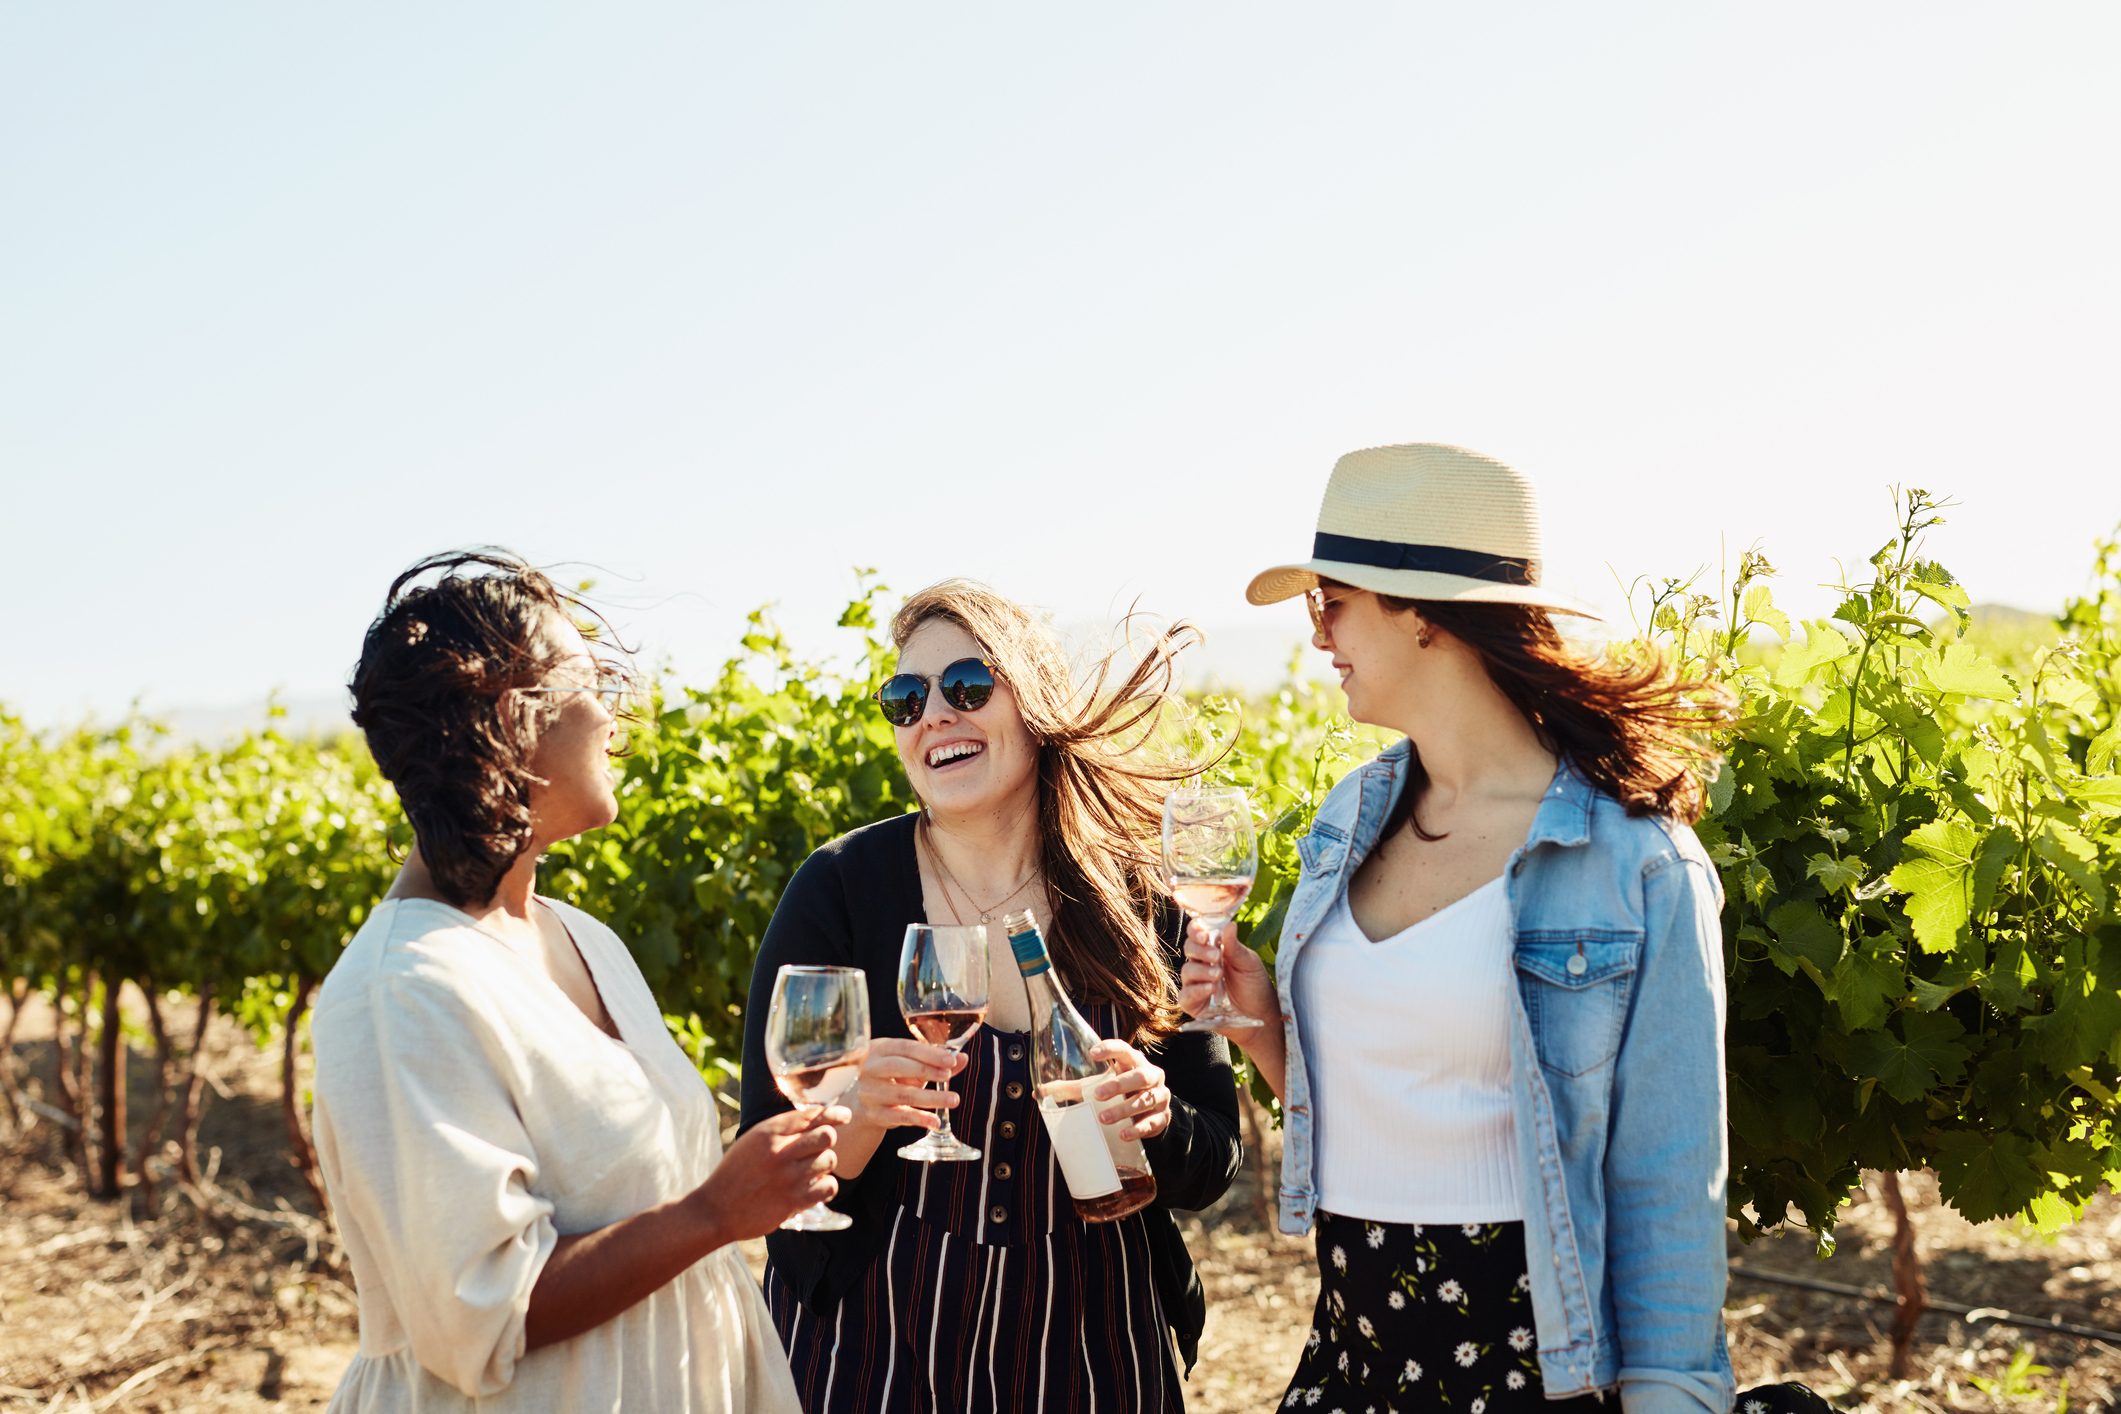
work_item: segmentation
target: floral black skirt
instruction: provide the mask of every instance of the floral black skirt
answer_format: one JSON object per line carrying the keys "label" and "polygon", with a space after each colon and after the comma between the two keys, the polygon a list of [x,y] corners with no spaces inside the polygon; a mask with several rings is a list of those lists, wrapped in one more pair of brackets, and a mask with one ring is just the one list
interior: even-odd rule
{"label": "floral black skirt", "polygon": [[[1419,1225],[1380,1223],[1320,1212],[1315,1229],[1322,1285],[1303,1355],[1282,1401],[1283,1408],[1394,1414],[1443,1409],[1473,1414],[1601,1404],[1597,1393],[1551,1402],[1543,1396],[1522,1223]],[[1827,1407],[1799,1385],[1748,1390],[1737,1402],[1744,1414],[1774,1414]]]}

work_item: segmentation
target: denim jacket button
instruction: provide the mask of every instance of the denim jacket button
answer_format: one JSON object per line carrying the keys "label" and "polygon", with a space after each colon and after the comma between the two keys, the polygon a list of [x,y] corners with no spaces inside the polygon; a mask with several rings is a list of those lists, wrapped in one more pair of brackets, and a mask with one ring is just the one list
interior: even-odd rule
{"label": "denim jacket button", "polygon": [[1581,976],[1587,969],[1587,962],[1585,956],[1580,952],[1569,957],[1565,967],[1567,972],[1572,976]]}

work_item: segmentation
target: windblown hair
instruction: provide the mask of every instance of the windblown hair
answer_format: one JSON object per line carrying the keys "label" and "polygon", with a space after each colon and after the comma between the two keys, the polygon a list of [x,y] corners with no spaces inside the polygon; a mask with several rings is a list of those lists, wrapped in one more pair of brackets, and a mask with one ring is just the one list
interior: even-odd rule
{"label": "windblown hair", "polygon": [[1201,636],[1182,621],[1160,631],[1136,659],[1132,643],[1109,652],[1078,686],[1055,635],[1023,608],[976,581],[952,578],[913,594],[892,618],[891,639],[901,649],[922,625],[941,618],[972,635],[998,677],[1008,684],[1037,747],[1039,852],[1053,917],[1047,922],[1049,949],[1073,996],[1108,1002],[1119,1014],[1122,1033],[1142,1043],[1171,1034],[1179,1018],[1169,961],[1155,927],[1170,897],[1161,858],[1162,800],[1170,787],[1214,764],[1212,760],[1174,760],[1154,748],[1159,725],[1178,703],[1174,689],[1176,654]]}
{"label": "windblown hair", "polygon": [[[1736,703],[1727,688],[1708,680],[1682,679],[1666,655],[1649,645],[1631,645],[1619,652],[1593,657],[1564,641],[1546,610],[1532,606],[1459,601],[1418,601],[1379,595],[1383,607],[1398,614],[1417,609],[1427,622],[1461,640],[1478,654],[1490,678],[1552,750],[1567,757],[1590,782],[1619,801],[1632,816],[1663,815],[1691,825],[1705,809],[1704,772],[1719,760],[1711,734],[1732,719]],[[1418,835],[1431,840],[1415,813],[1428,782],[1417,751],[1411,755],[1409,780],[1384,828],[1388,835],[1410,819]]]}
{"label": "windblown hair", "polygon": [[[423,559],[398,576],[365,636],[361,656],[349,683],[354,719],[382,773],[396,788],[438,892],[458,907],[490,900],[504,875],[532,844],[531,790],[542,782],[528,767],[540,731],[555,710],[548,699],[510,691],[538,685],[563,657],[546,630],[549,614],[598,616],[536,569],[503,550],[450,551]],[[414,583],[436,573],[433,583]]]}

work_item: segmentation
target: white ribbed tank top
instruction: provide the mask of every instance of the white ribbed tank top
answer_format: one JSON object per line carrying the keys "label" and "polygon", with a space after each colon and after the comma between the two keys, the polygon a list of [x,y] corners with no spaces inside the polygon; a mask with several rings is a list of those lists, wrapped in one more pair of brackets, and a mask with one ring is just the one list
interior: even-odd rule
{"label": "white ribbed tank top", "polygon": [[1508,1033],[1513,975],[1507,897],[1500,877],[1393,937],[1372,943],[1358,928],[1344,894],[1301,952],[1294,981],[1311,1081],[1319,1205],[1325,1212],[1385,1222],[1456,1224],[1522,1220],[1513,1139]]}

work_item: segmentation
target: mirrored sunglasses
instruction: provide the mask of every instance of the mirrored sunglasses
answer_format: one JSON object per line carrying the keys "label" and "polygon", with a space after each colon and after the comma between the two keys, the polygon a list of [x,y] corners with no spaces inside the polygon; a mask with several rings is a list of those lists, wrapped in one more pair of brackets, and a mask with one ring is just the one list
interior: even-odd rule
{"label": "mirrored sunglasses", "polygon": [[885,682],[874,695],[883,716],[894,726],[909,727],[919,722],[925,713],[931,684],[950,706],[962,712],[976,712],[990,701],[996,681],[990,665],[977,657],[954,661],[934,675],[896,674]]}

